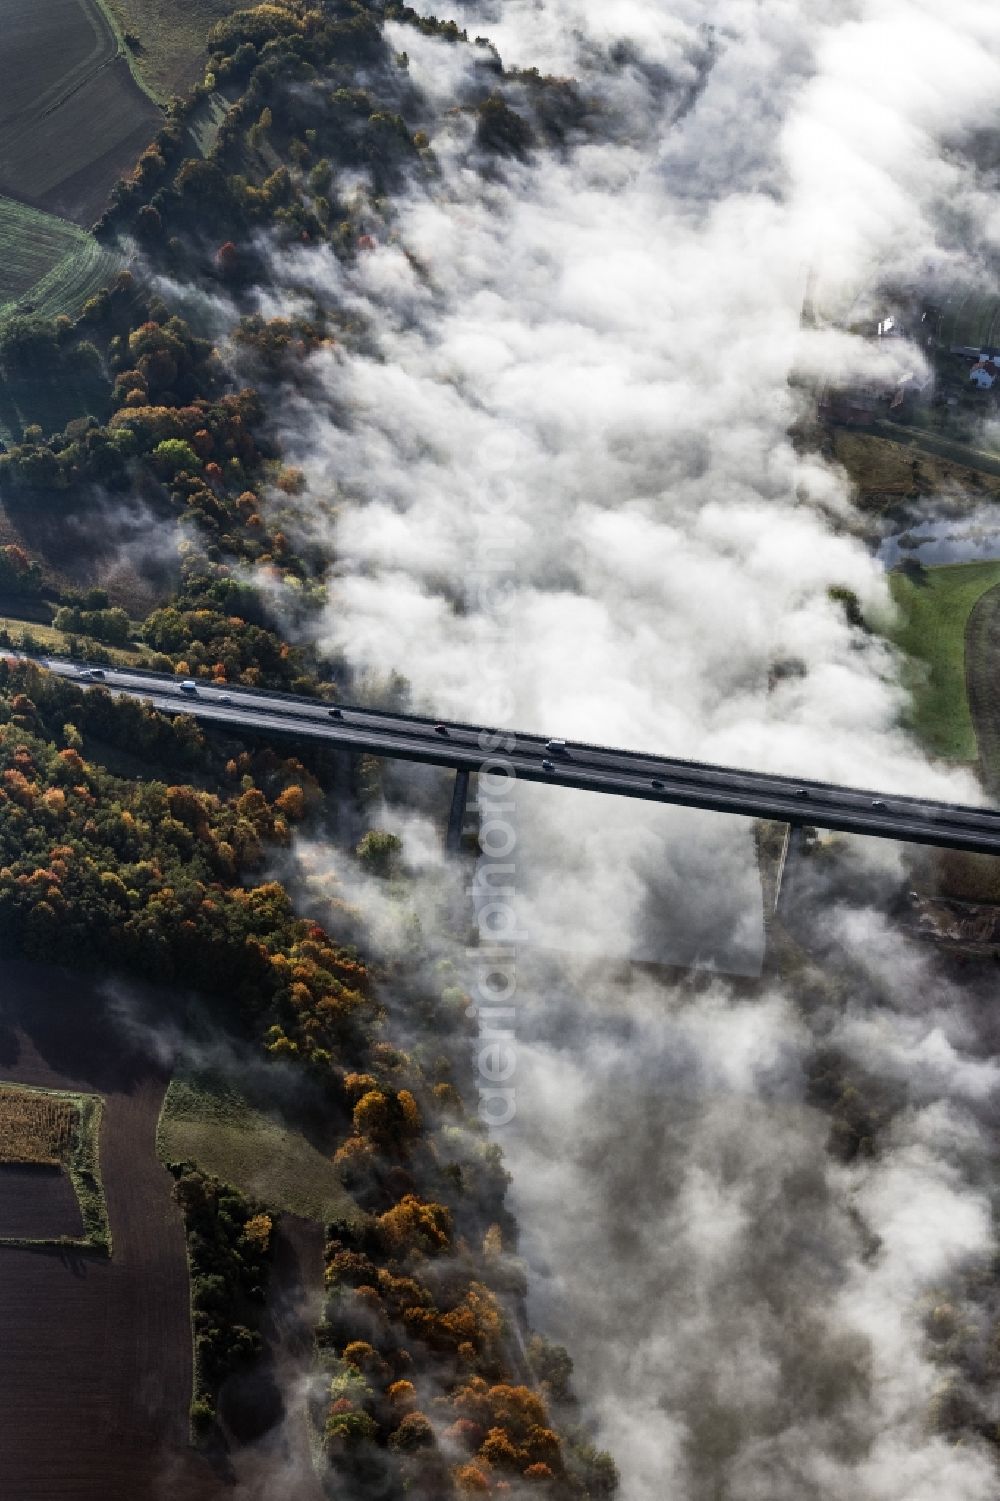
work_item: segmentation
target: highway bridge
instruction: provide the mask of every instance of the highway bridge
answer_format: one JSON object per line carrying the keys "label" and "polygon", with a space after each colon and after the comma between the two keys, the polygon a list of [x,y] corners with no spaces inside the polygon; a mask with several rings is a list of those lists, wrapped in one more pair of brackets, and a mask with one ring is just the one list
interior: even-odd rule
{"label": "highway bridge", "polygon": [[[500,757],[518,779],[589,791],[874,837],[1000,855],[1000,811],[763,773],[506,730]],[[449,827],[449,845],[456,846],[461,833],[470,773],[481,771],[500,735],[487,727],[349,705],[335,705],[313,698],[175,678],[142,670],[92,667],[85,663],[45,657],[38,664],[85,687],[143,701],[168,714],[189,714],[200,722],[258,736],[286,735],[297,740],[312,739],[352,752],[425,763],[452,769],[458,774]]]}

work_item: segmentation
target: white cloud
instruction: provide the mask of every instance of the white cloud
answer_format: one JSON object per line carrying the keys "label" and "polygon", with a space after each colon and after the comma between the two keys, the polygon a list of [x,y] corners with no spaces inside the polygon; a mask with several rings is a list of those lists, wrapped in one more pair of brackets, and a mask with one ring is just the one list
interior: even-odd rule
{"label": "white cloud", "polygon": [[[968,0],[807,0],[589,4],[582,0],[463,5],[468,30],[491,34],[505,60],[571,74],[603,109],[604,132],[483,178],[468,161],[469,118],[442,119],[433,140],[442,174],[397,202],[390,240],[349,267],[316,250],[277,270],[367,322],[369,352],[340,348],[314,359],[326,401],[286,403],[279,420],[306,467],[313,497],[337,502],[324,641],[362,676],[401,670],[418,705],[472,720],[508,687],[516,726],[873,786],[976,798],[970,777],[929,764],[898,725],[904,698],[888,648],[852,633],[825,591],[845,583],[876,613],[891,608],[881,568],[857,537],[843,475],[793,445],[787,429],[822,380],[873,365],[868,350],[838,333],[803,332],[799,321],[810,269],[826,302],[848,305],[878,278],[966,273],[997,247],[998,215],[958,147],[1000,98],[1000,11]],[[923,1345],[916,1304],[989,1246],[981,1128],[995,1081],[962,996],[928,1000],[928,973],[870,920],[843,920],[837,938],[868,986],[853,1005],[804,1018],[779,991],[741,1000],[720,982],[706,993],[582,963],[581,956],[759,957],[761,911],[747,828],[737,822],[528,788],[519,793],[518,884],[532,944],[524,955],[518,1124],[507,1141],[539,1318],[571,1346],[587,1408],[623,1469],[623,1501],[799,1501],[804,1494],[846,1501],[983,1501],[996,1490],[993,1462],[973,1444],[954,1449],[929,1433],[925,1413],[939,1376]],[[824,1153],[827,1119],[805,1103],[804,1062],[821,1039],[886,1081],[914,1085],[882,1156],[842,1168]],[[464,74],[457,50],[413,35],[410,76],[441,102]],[[495,544],[511,559],[503,598],[482,597],[476,563]],[[801,667],[767,691],[771,668],[792,659]],[[305,500],[301,525],[322,533]]]}

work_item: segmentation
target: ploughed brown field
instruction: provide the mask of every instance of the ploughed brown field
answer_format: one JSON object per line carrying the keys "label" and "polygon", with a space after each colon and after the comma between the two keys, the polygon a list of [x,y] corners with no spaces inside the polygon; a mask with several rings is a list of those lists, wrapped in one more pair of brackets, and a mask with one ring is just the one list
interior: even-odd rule
{"label": "ploughed brown field", "polygon": [[[188,1276],[182,1225],[171,1195],[171,1179],[155,1155],[155,1130],[168,1070],[123,1022],[99,991],[76,976],[31,964],[0,963],[0,1075],[15,1083],[101,1094],[105,1100],[100,1143],[101,1165],[114,1245],[112,1260],[50,1250],[0,1246],[0,1496],[16,1501],[131,1501],[182,1496],[188,1501],[233,1494],[187,1445],[191,1368]],[[18,1183],[15,1169],[0,1168],[0,1224],[9,1235],[21,1214],[33,1234],[76,1229],[55,1222],[68,1209],[59,1181],[73,1198],[65,1176],[36,1168]]]}
{"label": "ploughed brown field", "polygon": [[[0,1167],[0,1239],[54,1239],[61,1236],[78,1237],[83,1234],[83,1223],[79,1205],[69,1177],[57,1168],[31,1164],[4,1163]],[[3,1269],[0,1263],[0,1280]]]}
{"label": "ploughed brown field", "polygon": [[162,122],[162,114],[136,83],[98,0],[1,0],[0,17],[0,193],[89,226],[99,217],[117,180],[131,168]]}

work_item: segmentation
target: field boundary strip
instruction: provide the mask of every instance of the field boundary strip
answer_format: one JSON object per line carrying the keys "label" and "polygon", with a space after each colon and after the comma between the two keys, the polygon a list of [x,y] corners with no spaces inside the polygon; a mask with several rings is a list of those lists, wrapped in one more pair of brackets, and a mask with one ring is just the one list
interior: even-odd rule
{"label": "field boundary strip", "polygon": [[148,82],[142,74],[137,60],[125,41],[124,30],[116,16],[104,0],[92,0],[113,34],[119,54],[124,59],[135,82],[148,99],[159,108],[163,109],[168,100]]}

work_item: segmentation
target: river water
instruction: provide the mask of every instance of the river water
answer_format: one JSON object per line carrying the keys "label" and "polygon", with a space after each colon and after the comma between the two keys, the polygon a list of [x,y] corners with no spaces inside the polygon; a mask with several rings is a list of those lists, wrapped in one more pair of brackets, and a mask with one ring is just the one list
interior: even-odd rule
{"label": "river water", "polygon": [[994,507],[979,506],[963,514],[921,518],[912,521],[903,529],[881,539],[876,554],[888,570],[910,560],[927,566],[1000,560],[1000,510]]}

